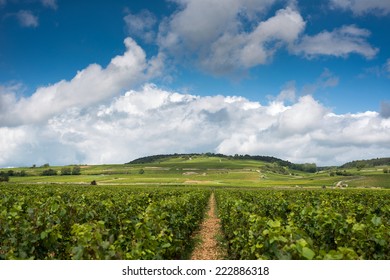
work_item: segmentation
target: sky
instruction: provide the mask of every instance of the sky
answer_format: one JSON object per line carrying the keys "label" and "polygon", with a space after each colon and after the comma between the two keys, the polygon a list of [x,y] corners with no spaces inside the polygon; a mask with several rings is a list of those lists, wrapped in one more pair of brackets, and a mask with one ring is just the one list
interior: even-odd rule
{"label": "sky", "polygon": [[41,165],[47,163],[54,165],[124,163],[136,158],[153,154],[207,152],[274,156],[297,163],[312,162],[318,165],[339,165],[352,160],[390,156],[390,16],[390,0],[166,0],[144,1],[119,0],[115,1],[91,0],[0,0],[0,167]]}

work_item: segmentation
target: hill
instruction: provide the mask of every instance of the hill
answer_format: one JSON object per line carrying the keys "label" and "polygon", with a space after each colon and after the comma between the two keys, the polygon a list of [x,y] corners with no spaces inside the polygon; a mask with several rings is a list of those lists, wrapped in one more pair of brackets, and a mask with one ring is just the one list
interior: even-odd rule
{"label": "hill", "polygon": [[[385,162],[376,160],[365,162],[366,166],[362,168],[349,167],[330,167],[326,169],[316,167],[315,163],[297,164],[270,156],[258,156],[240,155],[228,156],[220,154],[207,153],[201,154],[200,153],[184,154],[156,155],[140,158],[125,164],[86,165],[76,166],[53,166],[45,165],[38,167],[32,167],[0,169],[0,179],[8,182],[0,184],[88,184],[94,182],[100,185],[163,186],[167,185],[174,186],[191,185],[221,187],[324,187],[346,186],[351,187],[375,187],[390,188],[390,164],[377,167],[368,166]],[[76,167],[78,172],[73,172]]]}
{"label": "hill", "polygon": [[242,159],[250,160],[254,160],[268,162],[272,163],[276,162],[281,165],[288,166],[292,164],[287,161],[283,160],[270,156],[262,156],[240,155],[237,154],[233,156],[223,155],[225,154],[205,153],[202,154],[198,153],[179,154],[175,153],[176,154],[167,154],[155,155],[143,157],[131,161],[127,164],[140,164],[151,163],[165,160],[171,158],[177,157],[188,158],[198,156],[214,157],[218,157],[227,159],[231,159],[244,160]]}
{"label": "hill", "polygon": [[348,162],[340,166],[340,168],[357,168],[372,167],[381,166],[390,165],[390,157],[386,157],[382,158],[378,158],[367,160],[359,160]]}
{"label": "hill", "polygon": [[317,167],[315,163],[310,163],[298,164],[294,163],[271,156],[264,156],[256,155],[252,156],[247,154],[245,155],[238,155],[230,156],[222,154],[208,153],[201,154],[197,153],[183,154],[169,154],[155,155],[143,157],[131,161],[126,164],[142,164],[157,163],[171,159],[176,158],[182,158],[187,159],[195,157],[213,157],[226,159],[233,160],[248,160],[276,164],[281,167],[286,167],[295,170],[313,173],[317,172]]}

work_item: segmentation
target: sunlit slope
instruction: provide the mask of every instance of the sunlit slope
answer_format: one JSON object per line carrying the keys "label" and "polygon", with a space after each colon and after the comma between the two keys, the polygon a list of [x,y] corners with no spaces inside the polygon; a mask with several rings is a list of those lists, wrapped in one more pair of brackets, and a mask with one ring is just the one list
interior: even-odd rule
{"label": "sunlit slope", "polygon": [[[81,175],[61,175],[65,167],[59,166],[52,167],[18,168],[12,169],[16,174],[24,170],[27,176],[10,176],[10,183],[70,183],[89,184],[94,180],[100,185],[192,185],[253,187],[359,187],[390,187],[390,173],[383,173],[389,166],[379,166],[367,168],[355,168],[341,169],[331,168],[311,173],[296,170],[284,165],[284,161],[269,162],[257,160],[220,156],[196,155],[171,155],[173,156],[157,159],[146,163],[99,165],[80,165]],[[48,168],[52,169],[58,173],[53,176],[42,176],[42,172]],[[2,169],[4,173],[10,169]]]}

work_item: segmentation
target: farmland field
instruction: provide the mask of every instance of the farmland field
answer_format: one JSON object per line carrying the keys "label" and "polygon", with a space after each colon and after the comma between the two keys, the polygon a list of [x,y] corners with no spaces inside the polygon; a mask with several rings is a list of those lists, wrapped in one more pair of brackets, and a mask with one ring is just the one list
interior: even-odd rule
{"label": "farmland field", "polygon": [[[8,172],[10,180],[0,184],[0,259],[188,259],[196,243],[195,236],[203,219],[207,219],[206,213],[211,193],[216,200],[217,215],[221,225],[220,247],[225,249],[224,259],[390,259],[390,174],[382,172],[388,167],[336,170],[323,170],[315,172],[305,172],[272,163],[253,160],[223,158],[206,156],[174,157],[150,163],[124,164],[120,165],[81,166],[80,175],[61,175],[65,167],[50,167],[57,175],[43,176],[44,167],[3,169]],[[97,186],[90,185],[93,180]]]}
{"label": "farmland field", "polygon": [[201,220],[210,192],[209,190],[192,189],[132,189],[124,187],[114,187],[106,189],[90,187],[70,186],[35,186],[31,187],[23,186],[1,187],[0,202],[0,220],[1,224],[0,233],[0,259],[173,259],[185,257],[184,253],[189,249],[191,235]]}
{"label": "farmland field", "polygon": [[[61,184],[89,184],[94,180],[100,185],[123,185],[127,186],[148,185],[196,185],[220,187],[230,186],[235,187],[241,186],[246,187],[334,187],[341,181],[352,187],[375,187],[390,188],[390,174],[384,174],[382,170],[386,167],[369,168],[358,170],[354,168],[341,169],[350,176],[339,175],[329,176],[332,170],[322,170],[315,173],[310,173],[279,166],[275,163],[244,159],[224,158],[213,156],[196,156],[192,157],[174,157],[149,163],[139,164],[86,165],[80,165],[81,174],[76,176],[70,175],[61,175],[62,166],[12,168],[15,173],[24,172],[26,176],[10,176],[10,182],[24,184],[48,184],[52,183]],[[42,176],[43,172],[49,168],[57,172],[57,176]],[[9,172],[10,169],[2,169],[3,172]]]}
{"label": "farmland field", "polygon": [[296,190],[264,190],[260,191],[250,190],[217,190],[217,204],[226,241],[229,258],[234,259],[390,259],[390,192],[386,191],[352,190],[348,191],[340,190],[333,191],[319,190],[304,191]]}

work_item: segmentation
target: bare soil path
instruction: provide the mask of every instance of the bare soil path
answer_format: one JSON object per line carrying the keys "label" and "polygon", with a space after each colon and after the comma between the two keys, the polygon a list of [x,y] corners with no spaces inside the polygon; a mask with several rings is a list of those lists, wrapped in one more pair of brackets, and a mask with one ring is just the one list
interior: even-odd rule
{"label": "bare soil path", "polygon": [[195,248],[190,259],[195,260],[214,260],[223,259],[223,252],[218,244],[217,237],[221,233],[220,224],[220,220],[216,214],[216,202],[213,192],[210,197],[209,204],[209,208],[205,218],[200,228],[198,235],[201,241]]}

